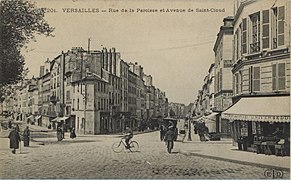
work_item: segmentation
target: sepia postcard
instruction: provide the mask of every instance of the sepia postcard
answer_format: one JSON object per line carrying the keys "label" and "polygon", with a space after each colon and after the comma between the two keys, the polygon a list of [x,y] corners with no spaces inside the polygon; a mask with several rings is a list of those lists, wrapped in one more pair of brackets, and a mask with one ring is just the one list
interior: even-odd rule
{"label": "sepia postcard", "polygon": [[1,0],[0,5],[0,130],[0,179],[290,179],[290,16],[290,0],[123,0],[19,0],[15,1]]}

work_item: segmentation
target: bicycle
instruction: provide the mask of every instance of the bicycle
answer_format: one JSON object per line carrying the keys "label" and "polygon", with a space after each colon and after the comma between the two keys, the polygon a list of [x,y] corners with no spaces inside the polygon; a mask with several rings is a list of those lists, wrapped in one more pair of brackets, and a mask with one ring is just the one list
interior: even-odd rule
{"label": "bicycle", "polygon": [[[126,144],[124,140],[126,138],[122,138],[119,142],[115,142],[112,146],[112,150],[117,153],[119,153],[123,151],[124,149],[125,147],[126,149]],[[137,152],[139,148],[139,144],[135,141],[131,141],[130,139],[129,144],[129,148],[127,149],[131,152]]]}

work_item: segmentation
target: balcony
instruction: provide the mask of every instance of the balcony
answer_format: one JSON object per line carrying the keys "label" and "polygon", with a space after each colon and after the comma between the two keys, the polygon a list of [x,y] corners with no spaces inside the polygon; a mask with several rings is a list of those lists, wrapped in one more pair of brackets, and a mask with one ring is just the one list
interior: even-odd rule
{"label": "balcony", "polygon": [[250,53],[255,53],[260,51],[260,43],[258,42],[254,42],[256,43],[251,43],[250,46]]}

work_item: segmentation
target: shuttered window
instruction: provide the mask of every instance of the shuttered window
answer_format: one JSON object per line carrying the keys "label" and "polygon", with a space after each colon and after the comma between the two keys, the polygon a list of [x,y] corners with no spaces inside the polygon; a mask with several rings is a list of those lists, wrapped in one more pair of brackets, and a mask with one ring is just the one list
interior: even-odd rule
{"label": "shuttered window", "polygon": [[238,73],[236,73],[235,76],[235,93],[238,94],[239,92],[238,88],[239,90],[239,84],[238,80],[239,82],[238,78],[239,80]]}
{"label": "shuttered window", "polygon": [[253,88],[252,87],[253,83],[252,80],[253,72],[253,68],[252,65],[249,69],[249,91],[250,93],[253,92]]}
{"label": "shuttered window", "polygon": [[278,66],[278,90],[285,90],[285,63],[279,63]]}
{"label": "shuttered window", "polygon": [[254,71],[253,76],[253,91],[260,91],[260,67],[254,67],[253,70]]}
{"label": "shuttered window", "polygon": [[240,91],[242,94],[243,90],[243,80],[242,71],[239,71],[240,77]]}
{"label": "shuttered window", "polygon": [[261,51],[260,50],[260,14],[258,11],[257,13],[250,15],[251,23],[251,35],[252,39],[251,37],[250,49],[250,53],[257,52]]}
{"label": "shuttered window", "polygon": [[285,90],[286,88],[286,76],[285,63],[281,63],[277,64],[273,64],[272,67],[272,89],[273,91],[280,90]]}
{"label": "shuttered window", "polygon": [[284,35],[285,19],[285,8],[286,7],[283,6],[279,7],[278,16],[278,46],[280,46],[284,45]]}
{"label": "shuttered window", "polygon": [[245,17],[242,22],[242,26],[241,31],[242,32],[241,37],[241,50],[242,54],[247,53],[247,20]]}
{"label": "shuttered window", "polygon": [[262,13],[263,17],[262,28],[262,48],[265,49],[270,47],[269,41],[270,39],[270,30],[269,32],[270,27],[269,12],[269,10],[264,10]]}
{"label": "shuttered window", "polygon": [[273,91],[277,90],[277,64],[273,64],[272,67],[272,89]]}

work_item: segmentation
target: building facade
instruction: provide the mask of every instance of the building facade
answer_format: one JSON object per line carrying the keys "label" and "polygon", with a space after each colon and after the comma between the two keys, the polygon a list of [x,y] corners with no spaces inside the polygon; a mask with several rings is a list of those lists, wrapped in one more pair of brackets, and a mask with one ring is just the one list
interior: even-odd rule
{"label": "building facade", "polygon": [[[239,5],[234,18],[234,50],[233,67],[232,71],[233,75],[233,106],[222,113],[222,118],[232,121],[232,136],[238,144],[245,143],[244,150],[259,147],[261,142],[275,142],[276,138],[282,139],[285,145],[289,143],[290,135],[290,38],[290,1],[280,0],[273,2],[264,0],[262,1],[244,1]],[[264,137],[270,137],[268,140]],[[273,150],[269,153],[275,153]],[[282,133],[275,135],[277,132]],[[275,149],[271,145],[271,149]]]}
{"label": "building facade", "polygon": [[234,17],[230,16],[223,19],[223,26],[220,27],[220,31],[217,35],[217,38],[213,50],[215,54],[215,88],[214,99],[215,97],[214,106],[214,111],[218,113],[217,116],[217,123],[216,130],[223,136],[230,137],[230,128],[229,121],[225,119],[221,119],[221,112],[225,111],[228,107],[232,105],[232,93],[233,89],[232,80],[232,74],[231,69],[232,71],[233,57],[233,18]]}

